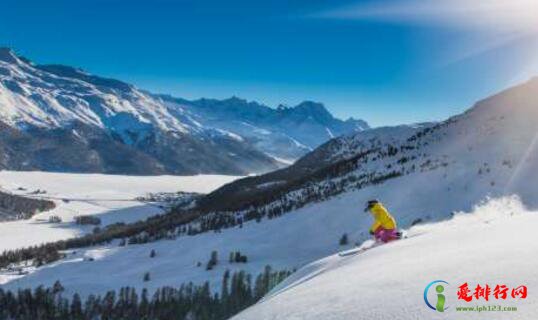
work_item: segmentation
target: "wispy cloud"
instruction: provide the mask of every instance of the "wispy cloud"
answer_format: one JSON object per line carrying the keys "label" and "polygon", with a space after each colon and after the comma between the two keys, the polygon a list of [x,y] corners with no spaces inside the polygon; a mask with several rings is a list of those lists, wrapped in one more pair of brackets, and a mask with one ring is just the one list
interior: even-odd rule
{"label": "wispy cloud", "polygon": [[391,0],[382,0],[375,3],[359,4],[344,7],[315,14],[311,17],[334,19],[349,19],[378,20],[401,23],[437,25],[458,28],[474,29],[491,32],[514,32],[529,33],[538,32],[538,0]]}
{"label": "wispy cloud", "polygon": [[[446,57],[439,62],[439,66],[443,67],[524,41],[535,41],[538,30],[538,0],[379,0],[359,3],[312,14],[309,18],[378,21],[391,23],[429,27],[436,27],[473,33],[475,38],[480,40],[470,43],[463,41],[459,45],[453,44],[457,49],[446,53]],[[525,66],[537,61],[538,53],[534,60],[525,62]]]}

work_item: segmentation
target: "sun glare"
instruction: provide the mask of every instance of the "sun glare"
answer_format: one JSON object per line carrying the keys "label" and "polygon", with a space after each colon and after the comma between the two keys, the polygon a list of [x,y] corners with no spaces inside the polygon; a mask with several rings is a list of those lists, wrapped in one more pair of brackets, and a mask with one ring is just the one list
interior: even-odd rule
{"label": "sun glare", "polygon": [[[484,9],[483,12],[488,15],[482,18],[488,19],[489,24],[506,28],[509,30],[524,32],[538,32],[538,0],[492,0],[490,1],[481,2]],[[481,5],[477,5],[477,9],[480,9]]]}
{"label": "sun glare", "polygon": [[515,32],[538,32],[538,0],[416,0],[397,0],[395,1],[383,1],[365,5],[361,4],[342,8],[323,13],[318,16],[328,18],[355,19],[376,19],[431,24],[447,24],[455,27],[470,28],[480,28],[496,32],[502,31]]}

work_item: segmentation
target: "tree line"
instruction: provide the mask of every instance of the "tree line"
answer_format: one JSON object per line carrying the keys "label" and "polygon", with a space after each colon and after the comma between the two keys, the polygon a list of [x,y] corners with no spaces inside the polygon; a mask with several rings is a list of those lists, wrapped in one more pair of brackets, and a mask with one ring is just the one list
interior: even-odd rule
{"label": "tree line", "polygon": [[208,282],[201,285],[183,284],[179,288],[163,287],[158,289],[151,295],[146,288],[139,291],[131,287],[125,287],[118,290],[110,291],[103,295],[90,295],[83,300],[77,292],[68,299],[61,283],[57,282],[51,288],[38,287],[33,290],[29,289],[19,290],[15,292],[0,289],[0,320],[92,320],[96,319],[105,320],[131,319],[135,320],[222,320],[227,319],[257,302],[280,282],[290,275],[291,271],[275,271],[269,266],[253,280],[250,274],[241,271],[231,274],[228,270],[223,275],[220,293],[212,293]]}

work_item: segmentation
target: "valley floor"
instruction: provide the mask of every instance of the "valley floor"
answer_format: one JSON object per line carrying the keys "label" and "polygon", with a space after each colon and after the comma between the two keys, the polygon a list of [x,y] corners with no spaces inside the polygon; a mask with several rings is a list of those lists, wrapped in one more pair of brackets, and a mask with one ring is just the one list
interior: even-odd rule
{"label": "valley floor", "polygon": [[[188,192],[207,193],[238,178],[231,176],[205,175],[197,176],[130,176],[91,174],[74,174],[35,172],[0,171],[0,188],[13,193],[32,197],[52,199],[57,205],[56,209],[35,215],[31,219],[0,223],[0,251],[37,245],[43,243],[75,237],[92,231],[93,227],[89,226],[81,226],[74,223],[74,217],[78,215],[92,215],[100,218],[103,226],[118,222],[133,222],[163,212],[157,205],[136,201],[135,197],[144,196],[148,193],[181,191]],[[49,217],[54,215],[61,218],[62,223],[54,224],[49,223]],[[31,194],[38,190],[47,193]]]}

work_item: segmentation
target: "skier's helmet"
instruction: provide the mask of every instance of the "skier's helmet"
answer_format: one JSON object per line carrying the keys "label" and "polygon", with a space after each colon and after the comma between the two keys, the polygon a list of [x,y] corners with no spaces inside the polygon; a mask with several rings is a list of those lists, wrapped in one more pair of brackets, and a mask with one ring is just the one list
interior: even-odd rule
{"label": "skier's helmet", "polygon": [[380,203],[380,201],[376,199],[371,200],[367,201],[364,211],[366,212],[370,210],[373,206],[379,203]]}

